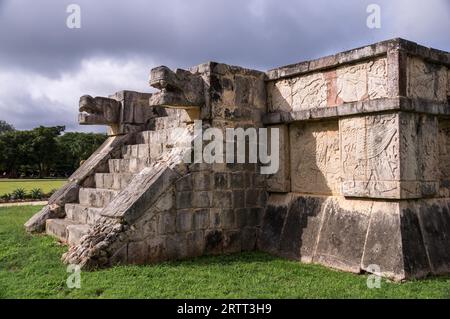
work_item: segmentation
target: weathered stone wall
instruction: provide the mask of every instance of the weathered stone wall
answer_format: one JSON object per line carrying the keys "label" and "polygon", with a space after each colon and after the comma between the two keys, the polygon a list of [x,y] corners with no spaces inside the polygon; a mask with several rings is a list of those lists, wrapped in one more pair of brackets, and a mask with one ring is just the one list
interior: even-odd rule
{"label": "weathered stone wall", "polygon": [[320,107],[335,106],[345,103],[387,97],[387,59],[385,58],[376,58],[368,62],[358,63],[353,65],[343,66],[332,70],[297,76],[290,78],[272,81],[268,83],[268,97],[269,111],[298,111],[311,109]]}
{"label": "weathered stone wall", "polygon": [[268,178],[269,201],[263,218],[258,244],[258,249],[305,262],[313,262],[352,272],[371,271],[371,265],[379,265],[382,275],[398,280],[450,272],[449,209],[450,198],[449,138],[448,103],[450,95],[448,73],[450,55],[418,46],[402,40],[394,40],[320,59],[269,71],[267,84],[269,113],[264,121],[271,127],[283,127],[286,133],[281,140],[280,151],[282,158],[289,158],[289,167]]}
{"label": "weathered stone wall", "polygon": [[[85,98],[84,109],[93,113],[82,118],[101,119],[96,109],[121,105],[120,125],[113,129],[132,139],[134,131],[149,128],[155,141],[124,146],[123,158],[111,160],[109,168],[113,174],[98,174],[99,189],[80,191],[80,205],[102,199],[106,207],[93,203],[97,218],[87,234],[65,254],[65,261],[93,268],[119,263],[147,263],[212,254],[231,253],[256,249],[310,263],[317,263],[351,272],[374,271],[372,265],[378,266],[382,275],[398,280],[450,272],[450,98],[450,53],[429,49],[399,38],[327,57],[263,72],[211,62],[185,70],[172,71],[166,67],[153,68],[150,84],[161,91],[150,95],[130,92],[114,96],[114,100]],[[184,133],[175,141],[164,144],[177,126],[193,130],[193,119],[203,119],[203,129],[214,128],[225,137],[227,128],[267,128],[280,130],[280,165],[277,173],[268,176],[260,174],[260,163],[248,163],[250,152],[246,143],[246,163],[236,163],[236,149],[233,163],[200,163],[188,164],[183,161],[198,138]],[[81,169],[85,184],[93,184],[91,174],[103,168],[100,158]],[[127,184],[124,188],[114,185],[114,178]],[[149,161],[140,167],[141,151]],[[59,197],[72,194],[69,188],[64,188]],[[37,219],[46,218],[51,208],[47,208]],[[132,174],[131,181],[119,174],[124,172]],[[99,185],[112,185],[113,190],[102,189]],[[108,159],[111,155],[109,151],[100,157]],[[166,120],[156,119],[155,116],[167,116]],[[147,97],[150,108],[145,107]],[[210,141],[202,141],[204,147]]]}
{"label": "weathered stone wall", "polygon": [[340,193],[340,185],[341,181],[340,170],[339,135],[338,125],[337,121],[330,121],[326,122],[304,123],[290,125],[290,161],[291,191],[296,193],[328,195]]}
{"label": "weathered stone wall", "polygon": [[[152,225],[151,234],[147,239],[136,238],[127,248],[127,261],[133,263],[141,263],[183,258],[211,254],[231,253],[255,249],[258,230],[266,202],[265,177],[258,174],[258,163],[253,164],[213,163],[215,164],[195,163],[188,166],[186,171],[151,209],[151,213],[145,213],[143,218],[134,225],[133,233],[141,234],[146,225]],[[204,128],[213,127],[221,129],[224,137],[226,128],[241,127],[261,127],[262,116],[266,113],[265,100],[264,73],[216,63],[208,63],[191,69],[191,72],[201,74],[204,80],[208,98],[200,113]],[[209,143],[205,141],[204,146]]]}
{"label": "weathered stone wall", "polygon": [[420,58],[416,57],[408,57],[407,64],[407,96],[413,98],[420,98],[445,103],[450,95],[448,78],[449,70],[445,65],[427,62]]}
{"label": "weathered stone wall", "polygon": [[450,256],[448,249],[450,242],[447,235],[450,230],[449,200],[433,199],[421,201],[410,201],[392,202],[361,200],[350,200],[340,197],[305,196],[292,194],[286,195],[277,194],[270,197],[260,233],[259,248],[268,252],[309,263],[318,263],[346,271],[359,273],[364,270],[370,270],[370,265],[378,265],[382,275],[397,280],[414,277],[422,277],[427,275],[447,273],[450,265]]}

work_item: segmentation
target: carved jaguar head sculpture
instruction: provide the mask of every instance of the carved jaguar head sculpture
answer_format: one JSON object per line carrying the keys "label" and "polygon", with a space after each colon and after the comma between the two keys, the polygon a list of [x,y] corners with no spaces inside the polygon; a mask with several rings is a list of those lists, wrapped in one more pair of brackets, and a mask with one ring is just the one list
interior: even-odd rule
{"label": "carved jaguar head sculpture", "polygon": [[204,81],[200,75],[192,73],[186,70],[178,69],[175,72],[164,66],[160,66],[151,70],[150,81],[151,86],[160,90],[160,92],[153,94],[149,101],[151,106],[162,106],[176,108],[181,108],[185,109],[189,112],[198,111],[205,103]]}
{"label": "carved jaguar head sculpture", "polygon": [[79,123],[83,125],[113,125],[119,123],[120,111],[120,102],[114,99],[103,97],[94,97],[87,95],[85,95],[80,98],[79,105]]}

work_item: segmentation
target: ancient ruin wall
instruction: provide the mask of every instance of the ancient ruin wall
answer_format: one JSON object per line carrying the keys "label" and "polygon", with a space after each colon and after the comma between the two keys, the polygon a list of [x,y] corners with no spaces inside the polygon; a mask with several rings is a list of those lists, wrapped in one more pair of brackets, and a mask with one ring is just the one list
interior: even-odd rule
{"label": "ancient ruin wall", "polygon": [[371,271],[372,265],[377,265],[383,275],[399,280],[435,273],[449,272],[450,259],[448,235],[436,236],[432,234],[449,234],[449,216],[447,142],[450,89],[448,84],[450,54],[425,48],[403,40],[397,39],[319,59],[268,71],[267,87],[269,112],[265,118],[266,125],[279,128],[283,131],[280,148],[283,165],[278,173],[268,178],[269,201],[263,220],[258,245],[260,249],[306,262],[315,262],[351,272]]}

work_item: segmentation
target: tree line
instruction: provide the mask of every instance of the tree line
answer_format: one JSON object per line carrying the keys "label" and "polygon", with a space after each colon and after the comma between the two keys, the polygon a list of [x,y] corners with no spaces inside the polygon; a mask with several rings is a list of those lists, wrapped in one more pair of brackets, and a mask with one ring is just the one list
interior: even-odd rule
{"label": "tree line", "polygon": [[13,126],[5,122],[0,120],[0,177],[7,177],[11,178],[24,177],[37,177],[41,178],[50,177],[68,177],[79,167],[81,162],[89,157],[107,138],[106,134],[70,132],[64,133],[66,127],[62,126],[46,127],[42,126],[29,130],[15,130]]}

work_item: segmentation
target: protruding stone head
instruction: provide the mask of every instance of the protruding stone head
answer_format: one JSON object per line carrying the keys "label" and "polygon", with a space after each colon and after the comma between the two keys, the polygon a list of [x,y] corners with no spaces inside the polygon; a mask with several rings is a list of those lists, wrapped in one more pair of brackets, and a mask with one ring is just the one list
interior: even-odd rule
{"label": "protruding stone head", "polygon": [[79,123],[83,125],[113,125],[119,123],[120,107],[120,102],[114,99],[103,97],[94,97],[87,95],[85,95],[80,98],[79,107]]}
{"label": "protruding stone head", "polygon": [[151,106],[160,106],[185,109],[191,113],[198,113],[198,111],[205,103],[204,81],[200,75],[192,73],[186,70],[178,69],[175,72],[164,66],[160,66],[151,70],[150,78],[149,82],[151,86],[160,90],[160,92],[153,94],[149,102]]}

